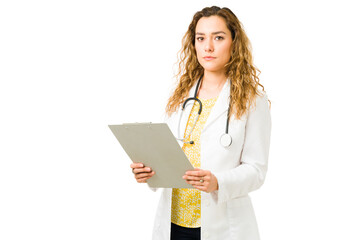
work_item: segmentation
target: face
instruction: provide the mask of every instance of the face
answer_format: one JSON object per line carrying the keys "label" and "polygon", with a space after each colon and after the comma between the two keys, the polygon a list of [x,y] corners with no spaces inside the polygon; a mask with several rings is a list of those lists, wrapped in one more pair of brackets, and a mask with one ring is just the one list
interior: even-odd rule
{"label": "face", "polygon": [[221,17],[217,16],[211,16],[209,17],[204,17],[200,18],[196,26],[195,33],[195,47],[198,61],[204,69],[205,71],[214,72],[225,72],[225,65],[229,62],[231,54],[231,49],[232,39],[230,30],[227,28],[225,20]]}

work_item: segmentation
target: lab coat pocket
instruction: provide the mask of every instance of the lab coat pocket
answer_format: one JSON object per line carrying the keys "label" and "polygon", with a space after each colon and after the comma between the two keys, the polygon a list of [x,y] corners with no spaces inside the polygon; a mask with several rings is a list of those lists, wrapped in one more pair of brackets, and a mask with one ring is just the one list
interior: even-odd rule
{"label": "lab coat pocket", "polygon": [[232,232],[232,236],[240,236],[246,232],[253,236],[252,234],[258,235],[258,231],[254,212],[250,197],[248,195],[246,196],[232,199],[227,202],[227,208],[229,220],[230,227],[233,231]]}
{"label": "lab coat pocket", "polygon": [[232,211],[237,211],[247,207],[251,206],[251,202],[249,196],[248,195],[244,196],[236,198],[229,200],[227,206],[228,204],[228,210],[229,208],[230,212]]}

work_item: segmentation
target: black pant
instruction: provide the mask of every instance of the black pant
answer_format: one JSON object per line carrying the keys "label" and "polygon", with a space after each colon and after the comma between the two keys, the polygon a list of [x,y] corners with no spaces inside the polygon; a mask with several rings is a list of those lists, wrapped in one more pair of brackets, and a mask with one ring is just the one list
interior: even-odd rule
{"label": "black pant", "polygon": [[200,227],[198,228],[190,228],[184,227],[171,223],[171,236],[170,240],[200,240]]}

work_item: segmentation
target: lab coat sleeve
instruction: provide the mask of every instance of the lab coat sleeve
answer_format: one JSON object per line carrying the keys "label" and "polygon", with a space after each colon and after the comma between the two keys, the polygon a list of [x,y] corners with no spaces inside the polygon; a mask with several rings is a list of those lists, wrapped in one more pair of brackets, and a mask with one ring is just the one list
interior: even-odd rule
{"label": "lab coat sleeve", "polygon": [[219,188],[217,192],[217,199],[218,203],[225,202],[229,200],[247,195],[248,193],[257,189],[263,184],[267,172],[269,149],[270,143],[271,123],[270,110],[269,108],[267,95],[265,94],[256,98],[256,106],[249,111],[245,129],[245,136],[243,148],[241,156],[241,164],[236,168],[226,171],[214,174],[217,178]]}

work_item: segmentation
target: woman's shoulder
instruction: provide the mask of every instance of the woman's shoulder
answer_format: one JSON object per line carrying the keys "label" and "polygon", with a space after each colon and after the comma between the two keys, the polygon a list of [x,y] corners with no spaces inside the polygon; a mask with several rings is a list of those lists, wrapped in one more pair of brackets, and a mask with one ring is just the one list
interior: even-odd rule
{"label": "woman's shoulder", "polygon": [[267,92],[263,89],[262,88],[258,88],[258,92],[257,92],[251,105],[250,106],[250,112],[253,111],[254,111],[259,108],[266,108],[270,109],[270,103]]}

